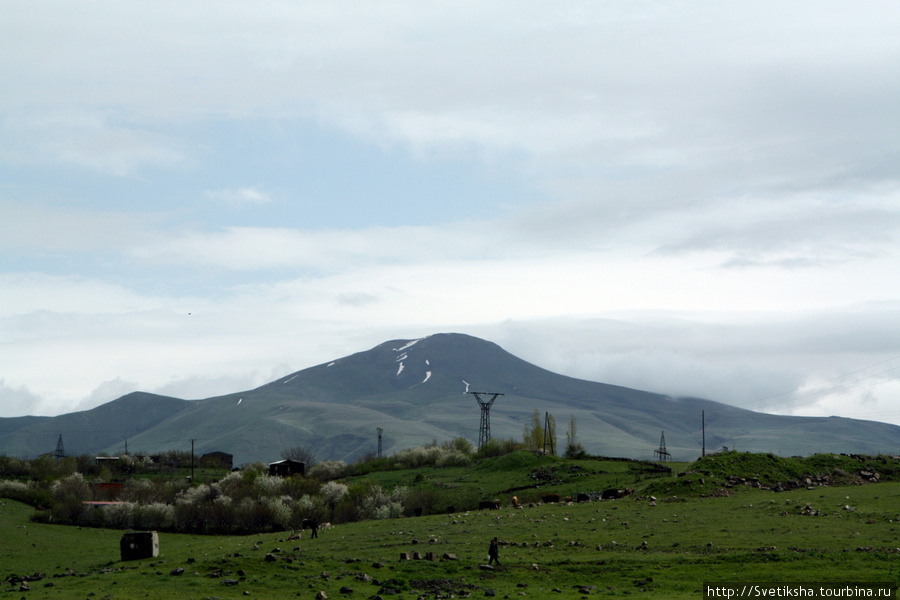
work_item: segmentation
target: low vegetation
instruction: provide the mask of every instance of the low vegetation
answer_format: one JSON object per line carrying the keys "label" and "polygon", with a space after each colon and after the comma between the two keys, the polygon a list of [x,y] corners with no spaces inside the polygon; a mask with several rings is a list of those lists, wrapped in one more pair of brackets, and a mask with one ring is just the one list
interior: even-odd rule
{"label": "low vegetation", "polygon": [[[97,491],[90,477],[65,465],[30,465],[0,457],[0,562],[7,596],[19,598],[26,589],[32,598],[193,598],[250,596],[256,598],[431,598],[505,596],[577,598],[636,594],[662,598],[698,598],[703,582],[748,581],[897,582],[900,551],[900,461],[896,457],[828,455],[795,458],[732,452],[711,455],[689,464],[662,464],[600,457],[560,458],[526,450],[512,441],[496,441],[483,454],[458,440],[348,465],[335,461],[318,462],[305,477],[271,478],[261,465],[249,465],[240,471],[209,473],[190,482],[181,470],[125,473],[112,466],[110,476],[124,479],[117,505],[86,505]],[[157,558],[120,562],[118,540],[126,528],[159,530],[161,554]],[[296,535],[306,518],[332,522],[315,538]],[[500,538],[500,566],[485,567],[488,540]],[[599,500],[599,491],[628,488],[634,492],[616,500]],[[480,503],[497,499],[500,509],[477,510]]]}

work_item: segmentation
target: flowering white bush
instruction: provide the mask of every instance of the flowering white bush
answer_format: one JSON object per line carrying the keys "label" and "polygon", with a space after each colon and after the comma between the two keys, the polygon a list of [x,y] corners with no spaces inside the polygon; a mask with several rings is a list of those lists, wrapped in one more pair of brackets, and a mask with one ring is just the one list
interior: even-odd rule
{"label": "flowering white bush", "polygon": [[397,518],[401,516],[403,512],[403,506],[398,502],[391,501],[376,508],[374,512],[374,518],[378,519]]}
{"label": "flowering white bush", "polygon": [[264,475],[257,478],[254,483],[259,495],[263,497],[276,496],[281,494],[283,482],[283,477]]}
{"label": "flowering white bush", "polygon": [[0,483],[0,497],[14,496],[19,496],[29,491],[29,486],[26,484],[21,482],[8,480],[2,480]]}
{"label": "flowering white bush", "polygon": [[176,504],[184,504],[199,505],[205,502],[210,502],[221,495],[220,491],[217,487],[206,484],[201,484],[197,486],[188,488],[178,493],[176,500]]}
{"label": "flowering white bush", "polygon": [[473,460],[471,456],[455,450],[446,450],[438,459],[435,465],[439,467],[464,466],[467,466],[471,464]]}
{"label": "flowering white bush", "polygon": [[347,469],[347,463],[342,460],[326,460],[313,465],[309,470],[308,475],[317,479],[324,480],[332,480],[343,476]]}
{"label": "flowering white bush", "polygon": [[321,487],[320,492],[326,503],[333,506],[340,502],[348,492],[349,489],[347,485],[331,481],[326,483]]}
{"label": "flowering white bush", "polygon": [[113,528],[120,528],[120,529],[132,527],[134,523],[133,516],[135,504],[130,502],[124,502],[120,503],[107,505],[102,507],[103,525]]}
{"label": "flowering white bush", "polygon": [[268,497],[261,500],[261,503],[269,510],[269,517],[272,522],[277,524],[283,529],[287,529],[291,521],[293,500],[287,495],[282,497]]}
{"label": "flowering white bush", "polygon": [[233,497],[237,496],[244,483],[244,475],[238,471],[234,471],[229,473],[219,481],[213,485],[217,487],[221,494]]}
{"label": "flowering white bush", "polygon": [[361,517],[381,519],[386,518],[395,518],[401,516],[403,512],[403,503],[409,494],[407,486],[398,486],[389,491],[385,491],[381,486],[374,485],[370,487],[368,494],[362,500],[358,508]]}
{"label": "flowering white bush", "polygon": [[174,506],[163,503],[151,503],[153,504],[139,505],[134,506],[133,511],[134,527],[140,529],[157,529],[164,530],[172,528],[175,523],[175,515]]}
{"label": "flowering white bush", "polygon": [[81,473],[77,472],[57,480],[51,485],[51,492],[56,500],[60,501],[72,499],[81,500],[88,500],[91,496],[89,484],[84,479]]}

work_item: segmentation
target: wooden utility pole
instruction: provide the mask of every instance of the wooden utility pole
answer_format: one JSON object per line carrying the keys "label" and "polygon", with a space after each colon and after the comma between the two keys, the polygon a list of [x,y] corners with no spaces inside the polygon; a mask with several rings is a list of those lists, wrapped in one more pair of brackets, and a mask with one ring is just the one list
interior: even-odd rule
{"label": "wooden utility pole", "polygon": [[705,457],[705,411],[701,411],[702,427],[702,456]]}

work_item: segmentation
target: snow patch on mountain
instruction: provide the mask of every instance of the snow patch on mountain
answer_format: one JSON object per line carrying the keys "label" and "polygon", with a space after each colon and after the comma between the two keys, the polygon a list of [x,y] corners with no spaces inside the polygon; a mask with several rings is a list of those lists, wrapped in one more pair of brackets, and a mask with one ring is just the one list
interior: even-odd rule
{"label": "snow patch on mountain", "polygon": [[409,342],[403,346],[398,348],[394,348],[393,350],[397,352],[401,352],[411,347],[421,340],[420,339],[416,339]]}
{"label": "snow patch on mountain", "polygon": [[426,371],[425,377],[423,381],[421,382],[423,383],[427,382],[430,378],[432,374],[432,371],[428,370],[430,371]]}

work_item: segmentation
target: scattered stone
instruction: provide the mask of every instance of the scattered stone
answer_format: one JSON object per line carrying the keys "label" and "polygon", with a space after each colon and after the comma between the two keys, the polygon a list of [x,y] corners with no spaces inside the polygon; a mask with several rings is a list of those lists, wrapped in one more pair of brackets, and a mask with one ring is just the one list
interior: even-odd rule
{"label": "scattered stone", "polygon": [[339,591],[343,594],[349,594],[353,593],[353,589],[348,586],[342,586]]}
{"label": "scattered stone", "polygon": [[175,576],[179,576],[184,574],[185,570],[184,568],[180,567],[173,569],[170,573],[170,575]]}
{"label": "scattered stone", "polygon": [[454,553],[445,553],[441,556],[443,560],[458,560],[458,556]]}
{"label": "scattered stone", "polygon": [[222,580],[222,585],[227,586],[234,586],[238,585],[239,581],[235,579],[230,578],[226,578]]}
{"label": "scattered stone", "polygon": [[487,597],[491,597],[496,596],[496,593],[494,589],[488,588],[487,588],[484,595]]}
{"label": "scattered stone", "polygon": [[327,595],[324,591],[320,590],[316,595],[315,598],[317,600],[327,600],[328,596]]}
{"label": "scattered stone", "polygon": [[267,562],[274,562],[278,559],[277,558],[276,556],[270,553],[268,553],[267,555],[266,553],[264,560]]}

